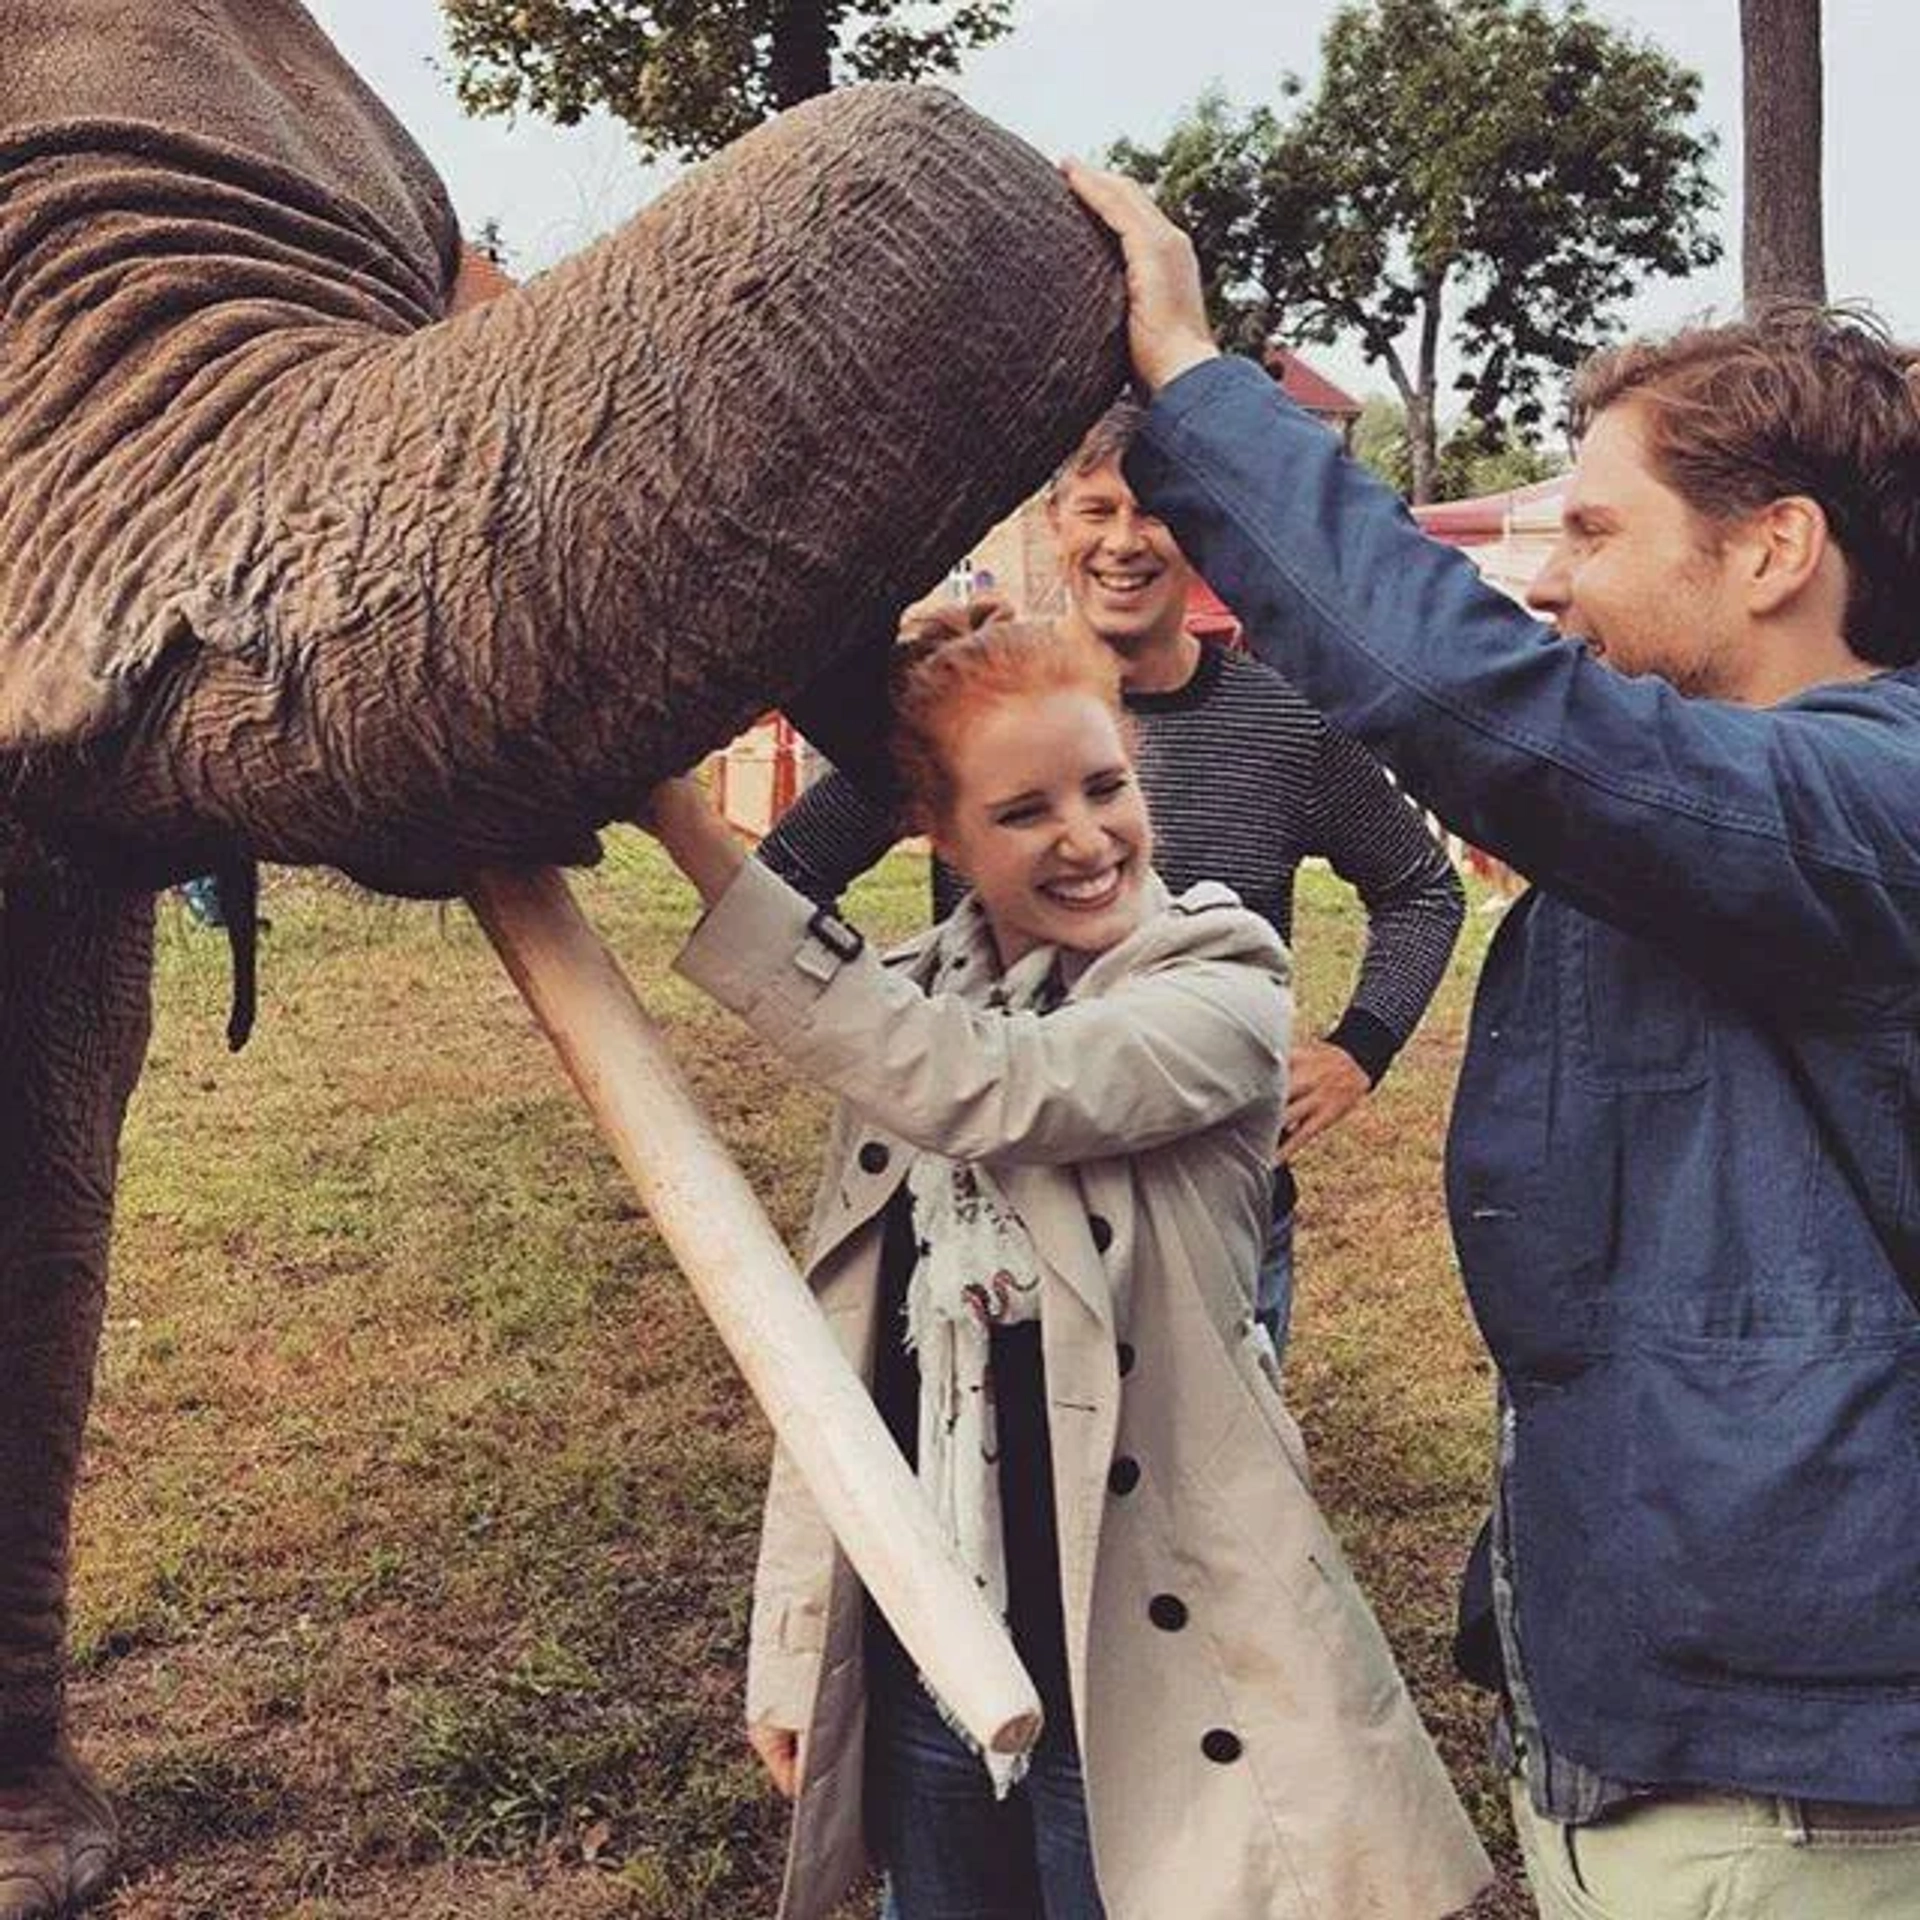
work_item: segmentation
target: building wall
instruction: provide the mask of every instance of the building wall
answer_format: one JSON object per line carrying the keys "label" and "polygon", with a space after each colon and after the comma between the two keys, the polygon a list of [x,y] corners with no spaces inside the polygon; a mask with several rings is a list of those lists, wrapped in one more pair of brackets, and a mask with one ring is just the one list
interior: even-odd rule
{"label": "building wall", "polygon": [[1064,610],[1065,603],[1046,520],[1043,497],[1036,495],[984,536],[972,551],[973,573],[977,584],[983,574],[990,576],[993,588],[1009,596],[1020,614],[1047,618]]}

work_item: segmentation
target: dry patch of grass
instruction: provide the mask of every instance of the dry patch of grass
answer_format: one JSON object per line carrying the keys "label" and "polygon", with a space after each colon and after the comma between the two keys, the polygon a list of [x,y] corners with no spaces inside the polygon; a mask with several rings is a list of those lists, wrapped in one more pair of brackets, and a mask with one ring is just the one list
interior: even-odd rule
{"label": "dry patch of grass", "polygon": [[[465,913],[373,903],[307,880],[278,878],[270,894],[260,1035],[237,1060],[223,1052],[224,944],[163,909],[154,1053],[128,1128],[113,1289],[77,1540],[74,1717],[128,1819],[129,1876],[103,1910],[119,1920],[372,1920],[372,1916],[656,1916],[708,1920],[772,1910],[782,1827],[738,1736],[738,1686],[765,1439],[759,1417]],[[1486,1471],[1487,1379],[1453,1279],[1438,1198],[1439,1131],[1457,1053],[1469,956],[1427,1031],[1368,1109],[1303,1168],[1302,1296],[1290,1379],[1332,1509],[1460,1777],[1494,1821],[1474,1706],[1445,1672],[1451,1579],[1477,1516]],[[665,971],[692,909],[648,845],[629,836],[577,890],[629,966],[783,1232],[804,1220],[825,1108],[742,1031]],[[1300,930],[1309,1013],[1330,1018],[1360,934],[1341,888],[1308,874]],[[855,917],[881,938],[918,922],[925,860],[902,852],[862,886]]]}
{"label": "dry patch of grass", "polygon": [[[1522,1886],[1501,1784],[1486,1760],[1486,1699],[1453,1676],[1450,1653],[1458,1575],[1486,1508],[1492,1456],[1492,1369],[1466,1308],[1446,1226],[1441,1187],[1444,1137],[1474,978],[1497,919],[1470,888],[1470,912],[1453,967],[1424,1025],[1378,1090],[1338,1132],[1312,1147],[1300,1165],[1298,1292],[1287,1364],[1288,1396],[1308,1438],[1322,1503],[1340,1533],[1458,1786],[1502,1869],[1502,1883],[1474,1909],[1483,1920],[1524,1920],[1534,1912]],[[1297,935],[1303,1026],[1321,1031],[1339,1015],[1357,962],[1365,925],[1348,892],[1327,873],[1302,875]]]}

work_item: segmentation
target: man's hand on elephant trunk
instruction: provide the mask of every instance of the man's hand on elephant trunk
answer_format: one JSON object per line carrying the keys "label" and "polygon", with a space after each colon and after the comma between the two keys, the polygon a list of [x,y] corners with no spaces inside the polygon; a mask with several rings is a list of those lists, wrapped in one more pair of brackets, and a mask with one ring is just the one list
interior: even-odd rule
{"label": "man's hand on elephant trunk", "polygon": [[1288,1087],[1278,1159],[1281,1164],[1291,1163],[1301,1147],[1338,1124],[1360,1104],[1372,1087],[1365,1070],[1341,1047],[1316,1038],[1297,1045],[1290,1057]]}
{"label": "man's hand on elephant trunk", "polygon": [[[915,642],[931,634],[945,633],[956,604],[950,592],[943,586],[907,606],[898,618],[896,638],[902,642]],[[977,624],[996,619],[1016,617],[1018,609],[1011,596],[994,586],[970,590],[963,604]]]}
{"label": "man's hand on elephant trunk", "polygon": [[1068,184],[1079,199],[1119,238],[1125,263],[1129,310],[1129,348],[1137,376],[1146,387],[1156,391],[1188,368],[1219,355],[1208,324],[1197,258],[1188,236],[1164,215],[1143,186],[1131,179],[1069,159],[1061,166]]}
{"label": "man's hand on elephant trunk", "polygon": [[697,778],[683,775],[660,782],[651,790],[644,805],[633,818],[654,836],[680,871],[696,887],[704,905],[711,906],[729,886],[745,861],[744,851]]}

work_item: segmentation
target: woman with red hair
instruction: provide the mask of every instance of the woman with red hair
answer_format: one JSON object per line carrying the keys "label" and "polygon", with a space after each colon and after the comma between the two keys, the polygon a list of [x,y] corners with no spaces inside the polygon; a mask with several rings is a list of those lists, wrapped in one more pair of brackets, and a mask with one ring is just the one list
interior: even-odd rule
{"label": "woman with red hair", "polygon": [[1270,927],[1216,885],[1172,899],[1151,870],[1153,831],[1136,783],[1112,650],[1060,628],[956,613],[919,622],[896,659],[894,756],[919,824],[972,889],[949,919],[884,960],[743,852],[692,781],[656,791],[650,823],[708,907],[678,966],[840,1099],[809,1239],[806,1273],[961,1556],[1007,1623],[1046,1707],[1046,1732],[1022,1769],[970,1751],[862,1593],[786,1460],[776,1458],[756,1587],[748,1681],[749,1739],[796,1809],[782,1916],[818,1920],[876,1855],[888,1868],[901,1920],[1434,1919],[1467,1902],[1486,1862],[1307,1484],[1305,1459],[1253,1301],[1284,1089],[1290,1009],[1287,956]]}

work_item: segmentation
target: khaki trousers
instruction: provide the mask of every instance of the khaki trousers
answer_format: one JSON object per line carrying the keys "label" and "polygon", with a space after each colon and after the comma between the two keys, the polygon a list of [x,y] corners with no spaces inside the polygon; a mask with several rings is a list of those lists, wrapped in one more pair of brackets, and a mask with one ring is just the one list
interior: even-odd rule
{"label": "khaki trousers", "polygon": [[1569,1828],[1535,1814],[1522,1783],[1510,1787],[1515,1823],[1541,1920],[1920,1920],[1920,1809],[1882,1810],[1758,1796],[1689,1792],[1638,1803],[1593,1825]]}

